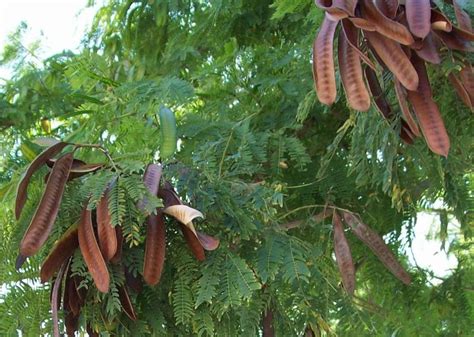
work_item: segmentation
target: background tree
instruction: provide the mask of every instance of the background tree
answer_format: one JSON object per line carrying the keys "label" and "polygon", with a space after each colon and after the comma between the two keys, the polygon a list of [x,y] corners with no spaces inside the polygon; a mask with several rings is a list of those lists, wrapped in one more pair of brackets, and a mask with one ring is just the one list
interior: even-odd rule
{"label": "background tree", "polygon": [[[80,54],[65,53],[52,56],[39,69],[28,64],[28,51],[16,42],[4,48],[2,63],[15,62],[16,72],[0,90],[1,160],[1,255],[3,259],[0,334],[34,336],[53,332],[49,298],[54,282],[40,284],[38,270],[57,240],[80,219],[85,201],[95,210],[107,187],[113,225],[122,229],[124,240],[122,262],[108,265],[110,288],[106,294],[98,292],[78,249],[71,259],[70,270],[81,281],[78,288],[87,290],[78,320],[78,330],[105,335],[235,336],[271,335],[412,336],[469,336],[473,322],[472,212],[473,208],[472,112],[456,96],[446,76],[472,60],[472,54],[463,55],[443,50],[441,66],[428,66],[433,93],[442,115],[452,144],[447,159],[431,152],[421,137],[408,146],[399,138],[402,112],[394,105],[394,115],[387,121],[373,108],[364,113],[348,109],[345,95],[339,94],[331,108],[320,104],[316,99],[311,71],[311,46],[325,13],[306,0],[248,1],[130,1],[112,0],[99,10]],[[52,232],[43,248],[15,271],[19,245],[43,193],[46,166],[33,176],[28,189],[28,200],[17,222],[14,212],[15,190],[27,166],[41,151],[46,137],[52,137],[76,144],[99,144],[101,148],[80,148],[74,156],[88,163],[105,162],[101,169],[68,182]],[[196,223],[197,228],[221,239],[219,249],[206,253],[206,261],[195,260],[173,218],[166,219],[166,259],[159,284],[153,287],[142,284],[146,234],[145,215],[135,206],[146,194],[154,208],[164,201],[147,194],[142,178],[146,165],[154,161],[163,163],[163,181],[171,181],[183,202],[205,213],[205,220]],[[351,231],[345,233],[355,262],[356,286],[353,297],[344,290],[335,259],[332,218],[335,209],[341,215],[353,214],[384,238],[413,280],[408,287],[394,277]],[[410,245],[416,217],[421,210],[439,214],[443,230],[438,235],[443,244],[456,219],[461,226],[447,248],[459,259],[456,269],[439,284],[432,285],[429,271],[408,264],[402,250]],[[161,107],[170,107],[177,118],[179,149],[172,157],[162,158],[166,137],[158,116]],[[391,75],[377,67],[386,99],[393,104],[396,100]],[[453,6],[436,1],[435,5],[456,23]],[[128,289],[136,320],[120,291]],[[64,331],[64,312],[60,306],[60,331]],[[402,228],[407,230],[406,242],[402,240]]]}

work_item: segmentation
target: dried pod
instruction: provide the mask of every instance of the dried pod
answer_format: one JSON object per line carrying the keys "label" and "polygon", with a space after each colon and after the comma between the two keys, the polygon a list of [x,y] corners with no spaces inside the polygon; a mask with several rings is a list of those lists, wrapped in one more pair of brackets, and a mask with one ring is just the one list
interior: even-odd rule
{"label": "dried pod", "polygon": [[380,113],[385,119],[389,120],[393,117],[393,113],[390,105],[385,97],[376,74],[371,68],[365,68],[365,76],[373,99],[377,108]]}
{"label": "dried pod", "polygon": [[468,64],[464,66],[460,72],[460,79],[468,94],[471,102],[474,102],[474,68],[470,65]]}
{"label": "dried pod", "polygon": [[[146,169],[143,178],[144,184],[151,194],[155,196],[157,195],[160,183],[162,172],[162,166],[159,164],[149,164]],[[144,210],[146,203],[146,199],[140,201],[137,205],[138,209]]]}
{"label": "dried pod", "polygon": [[87,204],[81,213],[81,217],[78,228],[79,245],[85,262],[98,290],[104,293],[107,293],[109,289],[110,277],[107,267],[98,245],[94,232],[93,225],[92,227],[91,211],[87,209]]}
{"label": "dried pod", "polygon": [[162,273],[165,257],[165,248],[166,244],[165,237],[165,224],[163,215],[160,211],[157,215],[151,214],[147,219],[147,227],[146,240],[144,264],[143,276],[146,283],[152,286],[158,284]]}
{"label": "dried pod", "polygon": [[60,206],[67,179],[73,159],[73,153],[67,153],[60,158],[55,164],[51,172],[51,174],[40,202],[28,228],[20,244],[20,254],[25,257],[31,256],[39,250],[46,240],[52,228]]}
{"label": "dried pod", "polygon": [[458,96],[463,102],[466,106],[472,109],[473,107],[473,103],[468,92],[464,86],[459,78],[453,73],[449,73],[448,77],[454,88],[455,89]]}
{"label": "dried pod", "polygon": [[126,286],[123,286],[119,287],[119,294],[120,302],[124,311],[128,317],[132,320],[136,320],[137,318],[135,311],[132,304],[128,293],[125,287]]}
{"label": "dried pod", "polygon": [[352,230],[355,235],[370,248],[379,259],[387,268],[395,276],[406,285],[411,284],[411,277],[404,269],[397,260],[391,251],[380,236],[369,227],[363,223],[354,215],[348,212],[343,212],[344,221]]}
{"label": "dried pod", "polygon": [[60,142],[51,146],[45,150],[39,155],[31,162],[19,183],[17,191],[15,207],[15,213],[16,219],[19,219],[23,208],[27,199],[27,189],[31,178],[33,174],[51,158],[58,154],[62,149],[69,144],[65,142]]}
{"label": "dried pod", "polygon": [[51,304],[53,324],[53,333],[54,337],[60,337],[59,329],[58,308],[58,303],[60,295],[60,289],[62,280],[65,272],[66,266],[66,264],[63,264],[59,271],[55,281],[54,282],[52,290]]}
{"label": "dried pod", "polygon": [[439,54],[439,43],[437,37],[436,39],[434,35],[431,31],[423,41],[420,49],[415,50],[415,51],[419,57],[428,62],[435,64],[441,63],[441,58]]}
{"label": "dried pod", "polygon": [[202,232],[196,230],[196,234],[198,239],[202,246],[205,250],[210,251],[217,249],[220,243],[220,240],[212,236],[206,234]]}
{"label": "dried pod", "polygon": [[452,0],[453,5],[456,18],[458,24],[461,29],[471,32],[473,31],[472,26],[472,22],[468,13],[465,12],[459,5],[457,1],[458,0]]}
{"label": "dried pod", "polygon": [[430,0],[406,0],[405,5],[406,15],[409,27],[411,32],[416,36],[422,38],[426,37],[430,31],[431,27],[431,11]]}
{"label": "dried pod", "polygon": [[410,90],[416,90],[419,82],[418,75],[415,69],[406,55],[401,48],[399,44],[389,39],[388,39],[376,32],[365,32],[365,35],[377,54],[388,68],[403,85],[406,88]]}
{"label": "dried pod", "polygon": [[197,260],[201,261],[205,260],[205,253],[202,245],[193,232],[186,226],[182,224],[180,224],[180,228],[183,234],[184,238],[187,243],[188,246],[193,254],[196,258]]}
{"label": "dried pod", "polygon": [[49,254],[44,261],[41,267],[40,276],[41,282],[43,283],[49,280],[53,276],[55,272],[59,270],[60,266],[72,256],[74,252],[79,246],[78,239],[78,228],[76,224],[70,227],[56,243]]}
{"label": "dried pod", "polygon": [[451,31],[453,26],[449,19],[440,12],[436,10],[432,9],[430,18],[431,24],[431,28],[436,31],[452,32]]}
{"label": "dried pod", "polygon": [[263,327],[262,329],[263,333],[262,337],[274,337],[275,335],[275,330],[273,324],[273,312],[271,308],[269,308],[264,310],[262,322]]}
{"label": "dried pod", "polygon": [[[68,178],[68,181],[70,181],[85,175],[89,173],[95,172],[103,167],[104,165],[105,164],[101,163],[88,164],[83,161],[78,159],[74,159],[71,168]],[[46,162],[48,163],[46,163],[51,169],[56,161],[55,159],[51,159]],[[46,182],[48,178],[50,174],[50,173],[49,173],[45,175],[45,180]]]}
{"label": "dried pod", "polygon": [[378,9],[387,17],[392,19],[396,16],[399,4],[398,0],[375,0],[375,3]]}
{"label": "dried pod", "polygon": [[366,31],[376,31],[377,28],[376,27],[372,22],[367,20],[363,18],[355,17],[349,17],[351,18],[346,18],[356,27],[362,29]]}
{"label": "dried pod", "polygon": [[333,51],[333,43],[334,35],[338,22],[330,19],[326,15],[323,21],[319,32],[315,40],[313,47],[313,74],[317,96],[320,102],[327,105],[331,105],[336,100],[336,88],[334,62]]}
{"label": "dried pod", "polygon": [[333,17],[337,19],[341,19],[350,16],[354,16],[354,12],[357,4],[357,0],[335,0],[331,1],[323,0],[315,0],[315,4],[319,7],[324,10],[328,13]]}
{"label": "dried pod", "polygon": [[336,257],[336,261],[341,275],[344,288],[348,294],[353,295],[355,288],[355,270],[351,252],[348,242],[344,234],[344,230],[341,219],[336,210],[333,214],[333,218],[332,220],[334,232],[334,248]]}
{"label": "dried pod", "polygon": [[359,33],[355,26],[354,26],[349,19],[345,19],[341,21],[342,26],[342,30],[344,33],[345,37],[350,45],[358,54],[361,59],[370,67],[374,70],[376,69],[375,65],[365,53],[360,50],[359,45]]}
{"label": "dried pod", "polygon": [[338,54],[339,68],[344,89],[346,93],[347,99],[350,107],[356,110],[363,111],[367,111],[370,107],[370,99],[369,94],[365,85],[359,55],[354,48],[351,47],[342,30],[339,32],[338,47]]}
{"label": "dried pod", "polygon": [[108,201],[109,189],[107,189],[99,201],[96,212],[97,224],[98,241],[100,249],[105,261],[109,261],[113,258],[116,253],[117,249],[117,238],[115,229],[112,225],[111,220],[111,216],[109,208]]}
{"label": "dried pod", "polygon": [[65,316],[64,325],[65,323],[66,332],[68,337],[74,337],[77,330],[78,330],[79,326],[79,316],[75,316],[72,312],[68,312]]}
{"label": "dried pod", "polygon": [[406,94],[405,90],[397,79],[394,79],[394,83],[395,91],[401,110],[403,116],[411,132],[417,137],[421,135],[417,123],[414,118],[411,112],[407,102]]}
{"label": "dried pod", "polygon": [[118,264],[121,260],[122,257],[123,243],[124,240],[122,231],[121,227],[117,226],[116,225],[115,229],[117,241],[117,246],[116,253],[110,261],[110,262],[114,264]]}

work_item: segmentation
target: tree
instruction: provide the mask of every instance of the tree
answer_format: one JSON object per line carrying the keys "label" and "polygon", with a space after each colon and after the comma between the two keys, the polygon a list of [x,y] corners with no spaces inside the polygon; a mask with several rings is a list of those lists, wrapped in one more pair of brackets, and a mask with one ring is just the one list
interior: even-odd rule
{"label": "tree", "polygon": [[[28,53],[17,40],[5,48],[2,63],[15,62],[16,73],[0,90],[2,136],[1,211],[2,300],[0,304],[0,335],[34,336],[71,329],[104,335],[247,336],[339,335],[344,336],[468,336],[473,320],[472,212],[473,208],[472,111],[457,97],[447,76],[472,64],[472,54],[442,48],[440,66],[427,65],[430,84],[449,136],[450,148],[446,158],[430,151],[423,137],[411,137],[408,145],[400,137],[405,117],[397,105],[392,73],[377,64],[375,73],[393,114],[382,119],[374,106],[364,113],[350,109],[339,77],[335,77],[338,94],[331,107],[322,104],[316,99],[311,71],[311,45],[327,13],[308,1],[129,1],[111,0],[98,11],[80,54],[65,52],[48,58],[40,68],[27,63]],[[430,271],[409,264],[403,250],[410,245],[418,212],[438,214],[442,225],[438,239],[458,258],[458,266],[440,283],[432,284]],[[162,274],[145,280],[160,279],[154,287],[143,282],[146,241],[151,237],[160,239],[152,247],[166,250]],[[473,13],[473,8],[434,2],[454,23],[458,14]],[[334,16],[341,13],[336,2],[326,11]],[[39,226],[42,230],[28,235],[31,220]],[[41,218],[34,215],[39,204],[46,215]],[[15,200],[27,190],[27,203]],[[457,222],[459,226],[450,242],[448,236]],[[204,221],[195,212],[180,203],[204,213]],[[363,50],[375,63],[375,52]],[[215,248],[218,237],[219,247],[204,254],[202,248]],[[185,221],[176,210],[191,216]],[[54,267],[47,273],[44,260]],[[153,178],[142,180],[145,170]],[[105,228],[106,236],[93,232]],[[162,183],[156,193],[158,174]],[[50,173],[52,184],[43,180]],[[111,254],[106,245],[116,245]]]}

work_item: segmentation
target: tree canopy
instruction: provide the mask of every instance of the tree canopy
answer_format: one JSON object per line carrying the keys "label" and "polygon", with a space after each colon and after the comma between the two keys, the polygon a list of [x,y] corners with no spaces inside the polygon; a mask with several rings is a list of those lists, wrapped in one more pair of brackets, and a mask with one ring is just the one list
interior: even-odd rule
{"label": "tree canopy", "polygon": [[[397,1],[321,1],[297,0],[237,0],[195,1],[167,0],[109,0],[99,8],[80,52],[54,54],[39,65],[32,61],[35,52],[21,43],[21,26],[2,51],[0,63],[15,70],[0,88],[0,220],[0,254],[4,268],[0,272],[0,336],[35,336],[77,332],[105,336],[470,336],[474,322],[473,193],[472,27],[468,26],[474,7],[461,1],[433,1],[429,26],[415,30],[408,0],[391,19],[382,5]],[[420,211],[438,217],[442,227],[436,234],[441,248],[456,256],[458,264],[445,278],[434,280],[432,272],[408,261],[409,250]],[[429,91],[414,90],[399,65],[422,63],[429,81]],[[371,101],[357,104],[348,86],[368,83]],[[429,133],[435,104],[447,134]],[[360,78],[347,70],[353,60],[362,61]],[[413,41],[403,44],[404,33],[392,34],[394,27],[406,29]],[[422,52],[430,39],[438,41],[436,52]],[[361,39],[357,48],[348,44],[353,31]],[[382,48],[397,41],[391,54]],[[324,32],[333,28],[335,42]],[[417,68],[413,69],[423,82],[423,73]],[[327,72],[332,62],[337,71]]]}

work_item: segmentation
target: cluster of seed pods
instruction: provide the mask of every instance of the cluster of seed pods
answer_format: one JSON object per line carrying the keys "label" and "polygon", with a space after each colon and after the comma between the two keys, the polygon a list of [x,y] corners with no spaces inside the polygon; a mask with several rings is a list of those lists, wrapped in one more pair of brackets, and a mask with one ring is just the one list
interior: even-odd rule
{"label": "cluster of seed pods", "polygon": [[457,58],[463,69],[457,74],[453,72],[448,76],[460,98],[471,110],[474,105],[474,71],[472,66],[466,59],[465,54],[473,51],[472,42],[474,38],[470,17],[455,0],[447,1],[453,6],[458,26],[453,25],[445,15],[428,0],[315,0],[316,5],[325,11],[325,16],[313,46],[313,74],[317,96],[323,104],[330,105],[335,102],[337,94],[333,52],[335,35],[339,25],[337,56],[341,80],[349,106],[355,110],[366,111],[370,108],[372,98],[378,110],[385,119],[392,120],[395,114],[379,82],[379,68],[392,74],[396,95],[402,115],[400,137],[409,144],[422,133],[429,147],[434,153],[447,157],[449,152],[450,142],[444,123],[437,105],[433,99],[431,88],[426,68],[426,63],[437,64],[441,63],[443,52]]}
{"label": "cluster of seed pods", "polygon": [[[67,334],[73,337],[78,328],[81,309],[87,301],[88,290],[80,285],[83,280],[72,272],[71,263],[74,253],[79,249],[91,277],[98,291],[105,293],[109,292],[110,278],[108,267],[109,263],[121,265],[123,238],[121,226],[112,226],[109,204],[109,194],[117,178],[111,181],[101,197],[94,211],[88,208],[89,200],[85,200],[78,222],[70,226],[55,244],[41,266],[40,277],[42,283],[52,280],[51,299],[54,335],[60,337],[58,311],[61,304],[65,314],[64,319]],[[51,169],[46,178],[46,184],[42,197],[20,244],[20,250],[16,265],[18,270],[27,258],[37,253],[47,240],[56,220],[67,182],[82,176],[102,169],[105,164],[88,164],[74,158],[75,150],[84,145],[76,145],[64,142],[58,142],[45,150],[32,161],[23,176],[18,186],[15,209],[16,218],[19,219],[26,201],[28,185],[33,174],[44,165],[48,165]],[[205,259],[204,250],[214,250],[219,246],[219,240],[196,230],[192,220],[203,216],[201,212],[183,204],[177,193],[168,181],[161,184],[162,166],[158,164],[148,164],[143,177],[144,184],[151,194],[163,199],[164,207],[156,209],[154,213],[147,214],[146,223],[146,237],[143,278],[148,285],[153,286],[158,284],[163,270],[166,244],[165,231],[165,215],[170,216],[178,221],[185,240],[194,256],[201,261]],[[128,287],[139,292],[141,288],[141,281],[123,269],[127,282],[118,289],[122,309],[130,319],[135,320],[137,317],[128,293]],[[57,159],[53,158],[69,145],[74,145],[73,150],[62,155]],[[137,209],[145,213],[146,199],[137,202]],[[90,335],[97,335],[89,325],[87,328]]]}

